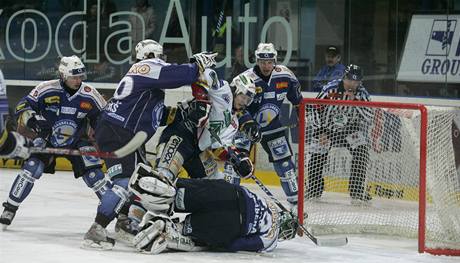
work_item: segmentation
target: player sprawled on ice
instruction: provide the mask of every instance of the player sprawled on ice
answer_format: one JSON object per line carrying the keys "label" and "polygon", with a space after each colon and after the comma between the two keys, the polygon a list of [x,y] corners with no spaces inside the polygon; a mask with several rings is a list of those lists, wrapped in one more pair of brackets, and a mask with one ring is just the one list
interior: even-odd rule
{"label": "player sprawled on ice", "polygon": [[[295,76],[287,67],[277,64],[277,52],[272,43],[260,43],[255,51],[256,65],[252,68],[247,70],[242,74],[247,74],[254,79],[256,87],[256,95],[253,102],[247,109],[250,114],[260,127],[260,131],[262,136],[261,141],[263,148],[267,153],[269,157],[269,162],[273,163],[274,168],[280,179],[281,185],[289,203],[294,207],[297,203],[297,178],[294,164],[291,159],[292,152],[285,128],[280,121],[280,114],[282,105],[285,98],[289,100],[295,108],[298,106],[302,99],[299,82]],[[238,136],[236,139],[238,149],[246,149],[248,153],[253,143],[242,136]],[[227,164],[225,174],[229,177],[231,173]],[[252,140],[257,140],[258,134],[250,132],[253,136]]]}
{"label": "player sprawled on ice", "polygon": [[128,145],[134,151],[121,159],[106,159],[107,173],[114,186],[106,192],[99,205],[95,221],[85,235],[83,246],[88,247],[109,249],[113,247],[115,241],[107,236],[106,226],[119,214],[115,231],[125,228],[129,228],[128,212],[129,194],[127,190],[129,178],[132,174],[137,163],[145,161],[145,154],[143,150],[144,143],[153,136],[162,120],[164,108],[165,89],[172,89],[195,82],[205,69],[214,66],[216,54],[206,53],[201,53],[193,55],[194,62],[185,64],[171,64],[164,61],[163,47],[155,41],[147,39],[138,43],[135,48],[137,62],[133,64],[128,72],[120,82],[107,106],[101,114],[95,132],[96,142],[102,151],[113,151]]}
{"label": "player sprawled on ice", "polygon": [[[295,237],[298,226],[296,218],[291,217],[290,213],[280,212],[276,204],[271,200],[260,197],[242,186],[231,184],[223,180],[213,180],[179,179],[174,183],[147,165],[139,165],[130,182],[130,190],[139,197],[143,206],[148,209],[140,225],[142,230],[133,238],[133,244],[141,251],[146,253],[157,254],[168,249],[183,251],[197,251],[205,249],[224,251],[244,251],[267,252],[276,248],[278,240],[287,240]],[[182,221],[177,218],[173,219],[169,215],[171,211],[182,213],[188,213]]]}
{"label": "player sprawled on ice", "polygon": [[[87,135],[88,125],[94,129],[97,118],[102,108],[107,104],[102,97],[94,88],[83,82],[86,76],[84,63],[76,56],[64,57],[60,60],[59,69],[60,79],[42,82],[16,105],[16,111],[18,126],[18,132],[30,136],[35,147],[46,147],[69,148],[91,151],[95,151],[93,145],[84,139]],[[0,218],[0,222],[5,227],[10,225],[20,205],[30,193],[36,180],[40,179],[43,173],[54,173],[56,156],[44,154],[35,154],[29,155],[19,147],[18,156],[26,159],[10,190],[8,198],[3,204],[4,210]],[[80,156],[64,156],[71,162],[73,171],[76,178],[81,178],[96,194],[101,199],[105,192],[110,187],[110,183],[105,179],[104,174],[101,170],[102,163],[100,158]],[[3,134],[4,139],[16,140],[18,146],[24,145],[24,139],[14,132],[8,136]]]}
{"label": "player sprawled on ice", "polygon": [[[207,69],[202,79],[192,85],[193,98],[179,103],[177,107],[175,121],[165,128],[160,138],[157,149],[158,155],[156,162],[156,170],[171,181],[176,179],[180,169],[184,167],[191,178],[214,178],[219,177],[216,160],[228,160],[227,147],[233,147],[233,138],[239,128],[238,114],[244,114],[244,110],[253,100],[255,93],[254,81],[245,75],[237,76],[230,86],[225,80],[219,80],[215,71]],[[247,154],[236,152],[234,157],[238,160],[239,165],[235,169],[239,175],[245,177],[253,173],[253,165]]]}
{"label": "player sprawled on ice", "polygon": [[[369,124],[373,117],[373,112],[370,108],[364,107],[350,107],[333,105],[329,106],[325,105],[309,110],[309,115],[313,128],[311,144],[309,148],[311,156],[308,163],[308,181],[307,198],[312,199],[320,198],[324,190],[323,168],[327,162],[328,155],[331,147],[346,147],[352,156],[350,173],[348,188],[353,203],[361,203],[370,201],[372,198],[365,188],[366,173],[369,160],[369,146],[366,132]],[[315,98],[322,99],[347,100],[370,101],[370,95],[362,84],[363,74],[362,69],[356,65],[350,64],[346,69],[342,79],[334,80],[323,86],[322,90]]]}

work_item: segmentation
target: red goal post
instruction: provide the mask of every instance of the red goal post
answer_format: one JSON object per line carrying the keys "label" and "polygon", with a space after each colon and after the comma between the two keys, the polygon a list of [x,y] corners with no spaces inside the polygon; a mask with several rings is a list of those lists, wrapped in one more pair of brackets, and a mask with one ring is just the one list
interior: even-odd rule
{"label": "red goal post", "polygon": [[[313,234],[376,234],[399,235],[418,239],[418,251],[442,255],[460,255],[460,178],[452,170],[456,165],[451,163],[454,157],[448,149],[448,131],[451,130],[451,118],[454,108],[426,106],[421,104],[404,103],[325,100],[304,98],[299,107],[299,128],[298,163],[299,200],[298,214],[307,213],[306,223],[301,216],[300,221],[312,230]],[[317,140],[317,128],[311,125],[312,117],[328,107],[335,107],[342,110],[366,109],[372,112],[372,118],[363,130],[368,151],[364,172],[365,189],[370,195],[369,200],[357,200],[362,203],[354,203],[349,176],[355,167],[344,164],[355,158],[351,145],[332,137],[347,133],[342,130],[336,131],[328,131],[328,148],[320,154],[326,158],[314,158],[313,140]],[[322,175],[323,184],[320,193],[312,192],[309,177],[312,173]],[[433,150],[442,151],[446,160],[440,160],[438,156],[429,156],[437,154]],[[389,148],[385,143],[390,142],[398,149],[394,151],[377,147]],[[383,133],[388,137],[395,137],[379,141]],[[318,159],[325,163],[321,166],[313,162]],[[429,184],[429,191],[427,191],[427,176]],[[313,172],[319,166],[320,171]],[[441,175],[437,178],[438,170]]]}

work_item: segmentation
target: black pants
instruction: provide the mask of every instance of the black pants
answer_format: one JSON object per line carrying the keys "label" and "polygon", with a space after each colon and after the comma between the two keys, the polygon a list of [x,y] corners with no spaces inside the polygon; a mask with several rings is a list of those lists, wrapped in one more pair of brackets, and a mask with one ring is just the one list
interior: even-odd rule
{"label": "black pants", "polygon": [[179,179],[176,185],[178,189],[182,188],[185,189],[184,196],[184,201],[185,209],[181,210],[176,207],[176,211],[181,212],[192,213],[186,217],[183,234],[188,235],[198,242],[214,248],[226,248],[232,241],[241,236],[243,223],[246,217],[246,204],[242,193],[240,187],[230,184],[223,180]]}

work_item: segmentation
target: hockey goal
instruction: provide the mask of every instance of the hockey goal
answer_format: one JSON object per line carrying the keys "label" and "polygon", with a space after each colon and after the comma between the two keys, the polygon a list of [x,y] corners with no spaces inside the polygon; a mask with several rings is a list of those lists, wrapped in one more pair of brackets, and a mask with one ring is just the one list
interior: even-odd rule
{"label": "hockey goal", "polygon": [[300,219],[315,235],[330,234],[380,234],[418,239],[418,249],[420,253],[426,252],[434,254],[460,255],[460,176],[457,170],[458,152],[456,161],[453,139],[454,119],[459,113],[460,108],[427,106],[419,104],[304,99],[300,106],[298,172],[299,170],[299,214],[308,213],[306,220]]}

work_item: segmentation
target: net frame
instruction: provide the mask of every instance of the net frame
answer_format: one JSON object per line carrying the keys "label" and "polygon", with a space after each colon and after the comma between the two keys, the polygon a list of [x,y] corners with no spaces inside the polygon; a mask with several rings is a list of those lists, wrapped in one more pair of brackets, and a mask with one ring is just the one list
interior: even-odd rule
{"label": "net frame", "polygon": [[[299,130],[298,159],[298,198],[299,196],[298,215],[304,214],[304,195],[305,189],[304,185],[305,179],[305,158],[307,153],[306,148],[306,121],[305,113],[307,104],[328,105],[357,106],[362,106],[374,108],[403,109],[414,110],[420,112],[420,127],[419,170],[418,215],[418,252],[423,253],[425,252],[437,255],[451,255],[460,256],[460,249],[428,248],[426,245],[426,232],[427,186],[426,182],[427,178],[427,160],[428,116],[428,110],[426,106],[422,104],[410,103],[386,102],[372,102],[344,100],[335,100],[304,98],[299,106]],[[302,225],[304,218],[300,216],[299,220]]]}

